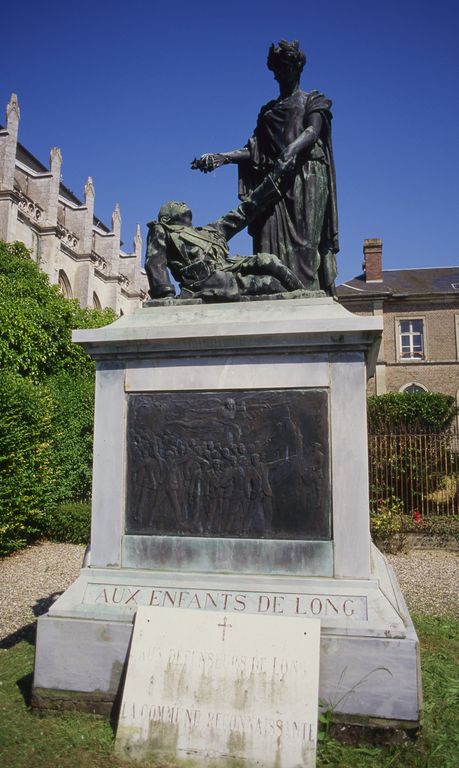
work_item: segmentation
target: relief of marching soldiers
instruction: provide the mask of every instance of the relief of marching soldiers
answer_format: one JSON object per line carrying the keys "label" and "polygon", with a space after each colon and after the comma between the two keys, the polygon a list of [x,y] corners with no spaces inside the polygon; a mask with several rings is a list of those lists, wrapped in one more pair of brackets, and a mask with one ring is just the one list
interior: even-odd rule
{"label": "relief of marching soldiers", "polygon": [[273,493],[269,478],[269,468],[262,460],[262,453],[254,443],[232,442],[224,445],[219,441],[179,437],[166,430],[144,442],[142,462],[138,465],[137,488],[139,493],[138,508],[143,510],[147,509],[160,528],[186,532],[191,531],[197,535],[266,535],[271,531],[273,515]]}

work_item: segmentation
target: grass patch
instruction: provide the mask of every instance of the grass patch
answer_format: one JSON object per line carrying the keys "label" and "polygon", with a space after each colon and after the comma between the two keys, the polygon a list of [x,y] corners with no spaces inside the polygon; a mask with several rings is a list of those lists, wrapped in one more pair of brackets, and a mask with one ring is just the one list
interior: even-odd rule
{"label": "grass patch", "polygon": [[336,768],[409,768],[459,768],[459,731],[457,725],[457,714],[459,707],[459,622],[454,619],[419,616],[413,616],[421,644],[421,660],[424,702],[423,727],[417,741],[408,741],[403,745],[379,747],[367,746],[354,747],[344,746],[325,735],[319,748],[317,768],[332,766]]}
{"label": "grass patch", "polygon": [[[27,704],[30,691],[34,649],[27,642],[23,641],[8,650],[0,651],[0,762],[3,768],[123,768],[129,764],[113,755],[113,731],[108,721],[87,714],[73,713],[39,716],[31,712]],[[421,641],[421,648],[424,694],[424,724],[421,736],[414,742],[408,741],[405,745],[378,747],[368,746],[352,747],[343,745],[325,735],[319,746],[317,768],[328,766],[338,768],[446,768],[459,767],[459,731],[457,727],[457,714],[459,707],[459,673],[457,662],[459,655],[459,622],[451,618],[417,617],[415,622]],[[146,764],[135,763],[136,768],[143,768]]]}
{"label": "grass patch", "polygon": [[125,764],[113,755],[113,731],[108,721],[91,715],[80,713],[39,716],[28,708],[34,657],[34,648],[24,640],[11,648],[0,652],[0,763],[3,768],[85,768],[123,768]]}

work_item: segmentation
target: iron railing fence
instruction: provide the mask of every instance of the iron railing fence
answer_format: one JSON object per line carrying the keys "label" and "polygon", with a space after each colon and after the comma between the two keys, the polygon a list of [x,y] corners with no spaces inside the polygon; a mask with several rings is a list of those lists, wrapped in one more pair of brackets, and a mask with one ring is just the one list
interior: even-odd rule
{"label": "iron railing fence", "polygon": [[395,504],[401,503],[403,511],[407,514],[425,516],[454,515],[459,514],[459,434],[457,428],[446,432],[398,433],[387,434],[369,433],[369,460],[370,506],[375,512],[382,503]]}

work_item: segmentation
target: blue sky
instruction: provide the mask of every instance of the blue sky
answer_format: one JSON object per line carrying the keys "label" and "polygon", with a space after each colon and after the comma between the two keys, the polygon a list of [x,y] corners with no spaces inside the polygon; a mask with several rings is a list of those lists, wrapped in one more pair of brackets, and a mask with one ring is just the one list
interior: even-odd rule
{"label": "blue sky", "polygon": [[[155,217],[162,202],[169,199],[187,200],[194,212],[194,224],[205,224],[235,205],[237,198],[237,167],[227,166],[209,176],[190,170],[190,160],[204,152],[242,147],[253,130],[260,105],[277,95],[276,84],[266,66],[267,47],[281,38],[299,39],[309,59],[302,78],[303,90],[320,89],[333,101],[333,124],[340,224],[339,283],[360,272],[364,237],[382,237],[384,268],[444,266],[459,264],[456,224],[459,218],[459,97],[458,72],[459,6],[451,0],[383,0],[330,0],[326,3],[286,0],[175,3],[118,0],[74,3],[49,1],[28,6],[10,1],[2,13],[2,65],[0,73],[0,110],[4,108],[12,91],[18,94],[21,110],[20,141],[45,163],[51,146],[60,146],[63,154],[63,182],[80,197],[88,174],[94,178],[97,215],[109,224],[114,202],[120,202],[124,250],[130,250],[136,222],[140,222],[145,240],[145,222]],[[244,232],[232,241],[232,253],[250,254],[251,240]]]}

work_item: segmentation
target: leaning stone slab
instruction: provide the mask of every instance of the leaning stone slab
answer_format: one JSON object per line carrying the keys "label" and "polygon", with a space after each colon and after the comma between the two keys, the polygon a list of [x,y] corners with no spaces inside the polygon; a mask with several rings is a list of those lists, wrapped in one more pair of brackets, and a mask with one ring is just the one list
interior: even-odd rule
{"label": "leaning stone slab", "polygon": [[317,728],[320,621],[316,619],[294,619],[215,612],[198,615],[190,610],[167,610],[138,607],[116,739],[117,753],[133,759],[154,758],[180,764],[218,766],[241,765],[260,768],[291,768],[315,766]]}

